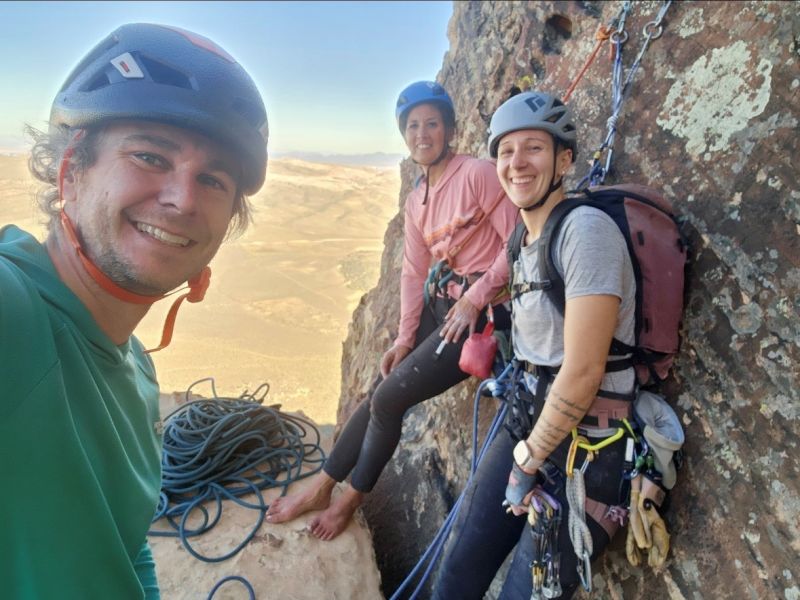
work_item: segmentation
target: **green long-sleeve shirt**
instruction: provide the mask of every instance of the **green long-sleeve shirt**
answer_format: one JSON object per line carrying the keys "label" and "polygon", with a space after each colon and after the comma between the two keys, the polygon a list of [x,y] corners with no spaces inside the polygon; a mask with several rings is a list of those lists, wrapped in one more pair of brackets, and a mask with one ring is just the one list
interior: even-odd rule
{"label": "green long-sleeve shirt", "polygon": [[118,347],[102,332],[84,305],[61,281],[44,247],[29,235],[12,226],[0,229],[0,486],[0,583],[2,596],[19,600],[158,599],[154,565],[145,536],[156,506],[160,485],[160,439],[155,425],[158,421],[158,389],[153,366],[136,337]]}

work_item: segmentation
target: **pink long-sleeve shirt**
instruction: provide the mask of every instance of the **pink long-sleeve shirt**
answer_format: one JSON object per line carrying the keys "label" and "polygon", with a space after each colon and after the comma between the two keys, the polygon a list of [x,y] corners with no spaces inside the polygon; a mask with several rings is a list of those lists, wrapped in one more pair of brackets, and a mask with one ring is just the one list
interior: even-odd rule
{"label": "pink long-sleeve shirt", "polygon": [[[479,225],[472,237],[450,262],[452,268],[459,275],[483,273],[464,294],[475,307],[484,308],[508,282],[508,268],[505,248],[518,216],[518,210],[504,194],[493,163],[463,155],[456,155],[449,163],[436,185],[429,188],[427,203],[423,205],[425,190],[424,181],[407,196],[405,207],[405,223],[404,252],[401,280],[401,315],[396,345],[412,348],[423,307],[423,286],[431,266],[446,257],[449,249],[461,243],[483,214],[491,212]],[[459,298],[461,292],[459,284],[451,283],[447,290],[450,297]],[[496,207],[491,209],[499,195],[504,195]]]}

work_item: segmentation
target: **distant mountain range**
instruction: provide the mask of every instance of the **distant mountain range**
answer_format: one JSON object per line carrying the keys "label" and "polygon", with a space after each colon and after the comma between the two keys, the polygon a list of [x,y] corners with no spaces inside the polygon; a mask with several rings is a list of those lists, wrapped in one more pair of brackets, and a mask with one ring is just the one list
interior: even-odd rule
{"label": "distant mountain range", "polygon": [[[349,166],[367,166],[383,168],[392,168],[397,166],[405,155],[379,152],[366,154],[328,154],[316,152],[298,152],[270,152],[270,158],[292,158],[310,162],[342,165]],[[28,148],[16,146],[12,144],[4,145],[0,137],[0,155],[11,156],[28,153]]]}
{"label": "distant mountain range", "polygon": [[380,152],[367,154],[327,154],[315,152],[275,152],[270,154],[270,158],[293,158],[310,162],[355,166],[390,167],[396,167],[405,155],[397,154],[392,154]]}

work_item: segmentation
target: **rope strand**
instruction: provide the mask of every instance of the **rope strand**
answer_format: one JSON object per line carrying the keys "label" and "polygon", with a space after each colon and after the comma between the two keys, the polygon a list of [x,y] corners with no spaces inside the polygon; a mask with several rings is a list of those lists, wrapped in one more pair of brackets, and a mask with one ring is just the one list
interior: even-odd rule
{"label": "rope strand", "polygon": [[[615,20],[616,28],[610,35],[611,47],[613,54],[611,94],[611,114],[606,123],[607,131],[603,142],[593,155],[592,163],[587,174],[578,183],[576,190],[602,185],[611,168],[614,151],[614,144],[624,101],[630,94],[634,79],[646,51],[652,40],[658,39],[663,32],[662,21],[673,0],[664,0],[656,18],[645,25],[643,32],[645,39],[633,63],[623,79],[622,48],[629,38],[624,25],[630,15],[632,2],[624,2]],[[603,155],[607,151],[604,164],[600,163]]]}
{"label": "rope strand", "polygon": [[[284,496],[290,483],[317,474],[326,458],[320,444],[320,431],[308,420],[279,411],[277,406],[264,406],[263,402],[270,388],[266,382],[252,393],[245,392],[238,398],[218,397],[212,377],[194,382],[186,392],[187,403],[175,410],[165,420],[162,460],[162,487],[159,502],[153,522],[165,517],[172,530],[150,530],[149,536],[179,537],[185,549],[196,558],[208,562],[220,562],[237,554],[255,535],[263,522],[268,505],[261,494],[262,490],[281,487]],[[221,557],[207,557],[195,550],[187,538],[201,535],[211,529],[221,518],[224,500],[231,500],[241,506],[259,511],[256,524],[244,540],[231,551]],[[192,389],[202,382],[210,382],[214,398],[188,401]],[[196,510],[202,517],[200,524],[188,525]],[[217,512],[212,519],[205,502],[212,502]],[[244,500],[243,495],[254,493],[255,502]],[[303,473],[304,464],[314,467]],[[310,432],[312,441],[304,441]]]}

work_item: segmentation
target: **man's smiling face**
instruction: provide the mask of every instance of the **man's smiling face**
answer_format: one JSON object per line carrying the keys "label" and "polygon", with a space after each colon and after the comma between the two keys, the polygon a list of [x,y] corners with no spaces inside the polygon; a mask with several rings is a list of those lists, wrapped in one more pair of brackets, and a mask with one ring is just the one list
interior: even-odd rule
{"label": "man's smiling face", "polygon": [[173,289],[199,272],[213,258],[226,234],[232,216],[237,192],[236,165],[233,156],[221,146],[204,136],[178,127],[147,121],[118,121],[105,126],[95,140],[95,162],[88,168],[74,174],[63,187],[65,210],[75,225],[85,251],[93,262],[113,281],[125,289],[139,294],[156,295]]}

